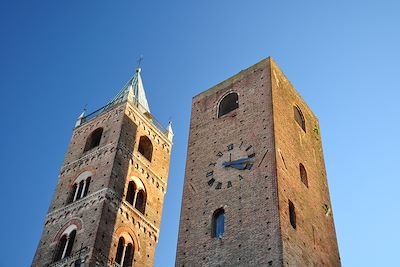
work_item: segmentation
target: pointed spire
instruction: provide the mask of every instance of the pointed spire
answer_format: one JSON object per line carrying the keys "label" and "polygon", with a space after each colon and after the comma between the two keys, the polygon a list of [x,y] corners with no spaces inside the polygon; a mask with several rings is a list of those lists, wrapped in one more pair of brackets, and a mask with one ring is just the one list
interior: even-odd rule
{"label": "pointed spire", "polygon": [[146,115],[150,115],[150,111],[145,92],[143,82],[141,76],[141,68],[136,68],[134,76],[128,81],[122,89],[107,105],[105,109],[109,108],[108,107],[120,102],[128,101],[138,107],[140,111]]}
{"label": "pointed spire", "polygon": [[172,128],[172,121],[169,121],[167,128],[165,133],[168,139],[172,142],[174,134]]}
{"label": "pointed spire", "polygon": [[150,111],[145,93],[144,87],[140,73],[141,73],[141,68],[137,68],[136,71],[136,73],[134,77],[136,77],[136,83],[132,84],[135,100],[139,105],[138,104],[139,109],[141,109],[145,114],[145,112],[150,113]]}

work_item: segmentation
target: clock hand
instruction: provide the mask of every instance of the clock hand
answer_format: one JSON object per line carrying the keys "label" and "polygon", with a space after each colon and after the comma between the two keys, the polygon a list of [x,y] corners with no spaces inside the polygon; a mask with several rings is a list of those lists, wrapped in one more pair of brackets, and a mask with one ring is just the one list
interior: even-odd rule
{"label": "clock hand", "polygon": [[232,167],[238,169],[245,169],[247,164],[251,161],[251,158],[247,157],[245,158],[243,158],[236,160],[222,163],[222,166],[227,167]]}

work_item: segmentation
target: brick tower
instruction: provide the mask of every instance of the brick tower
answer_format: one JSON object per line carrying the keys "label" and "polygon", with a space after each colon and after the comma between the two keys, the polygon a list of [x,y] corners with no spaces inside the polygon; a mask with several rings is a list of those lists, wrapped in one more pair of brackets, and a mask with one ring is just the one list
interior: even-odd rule
{"label": "brick tower", "polygon": [[318,120],[271,58],[267,58],[193,98],[188,149],[176,260],[176,267],[209,266],[340,266],[340,261],[324,163]]}
{"label": "brick tower", "polygon": [[45,220],[44,230],[31,266],[117,266],[121,267],[134,266],[153,266],[155,250],[158,239],[164,196],[166,192],[170,155],[173,135],[171,125],[163,130],[152,116],[147,102],[139,68],[135,74],[113,100],[102,108],[86,116],[82,113],[77,122],[60,172],[56,189]]}

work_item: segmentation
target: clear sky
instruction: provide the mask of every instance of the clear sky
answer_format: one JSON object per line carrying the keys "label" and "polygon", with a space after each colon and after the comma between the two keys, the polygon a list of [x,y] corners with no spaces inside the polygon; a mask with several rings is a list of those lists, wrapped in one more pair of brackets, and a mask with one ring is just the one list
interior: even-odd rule
{"label": "clear sky", "polygon": [[156,118],[165,124],[172,117],[175,134],[168,186],[155,267],[174,266],[187,145],[191,97],[268,56],[272,56],[320,120],[331,197],[341,258],[343,266],[394,266],[399,263],[400,217],[398,195],[400,184],[397,168],[400,164],[399,149],[400,49],[400,1],[264,1],[205,0],[201,1],[92,1],[32,1],[2,0],[0,4],[0,38],[1,141],[0,158],[1,218],[0,267],[30,266],[42,229],[45,216],[52,197],[61,165],[76,119],[86,104],[92,112],[110,100],[133,74],[139,56],[144,55],[142,75],[150,107]]}

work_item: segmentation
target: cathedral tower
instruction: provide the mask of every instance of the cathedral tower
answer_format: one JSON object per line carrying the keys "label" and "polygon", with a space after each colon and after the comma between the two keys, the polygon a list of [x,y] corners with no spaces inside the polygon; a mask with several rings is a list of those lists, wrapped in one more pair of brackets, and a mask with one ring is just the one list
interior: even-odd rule
{"label": "cathedral tower", "polygon": [[82,114],[78,119],[60,172],[56,189],[45,220],[44,230],[31,266],[118,266],[122,267],[133,266],[153,266],[155,250],[160,233],[159,229],[164,198],[166,191],[173,132],[170,124],[166,130],[159,125],[151,114],[146,98],[139,67],[135,74],[113,100],[102,108],[88,115]]}
{"label": "cathedral tower", "polygon": [[318,120],[271,58],[267,58],[193,98],[188,149],[178,241],[176,267],[209,266],[340,266],[340,261],[328,188]]}

